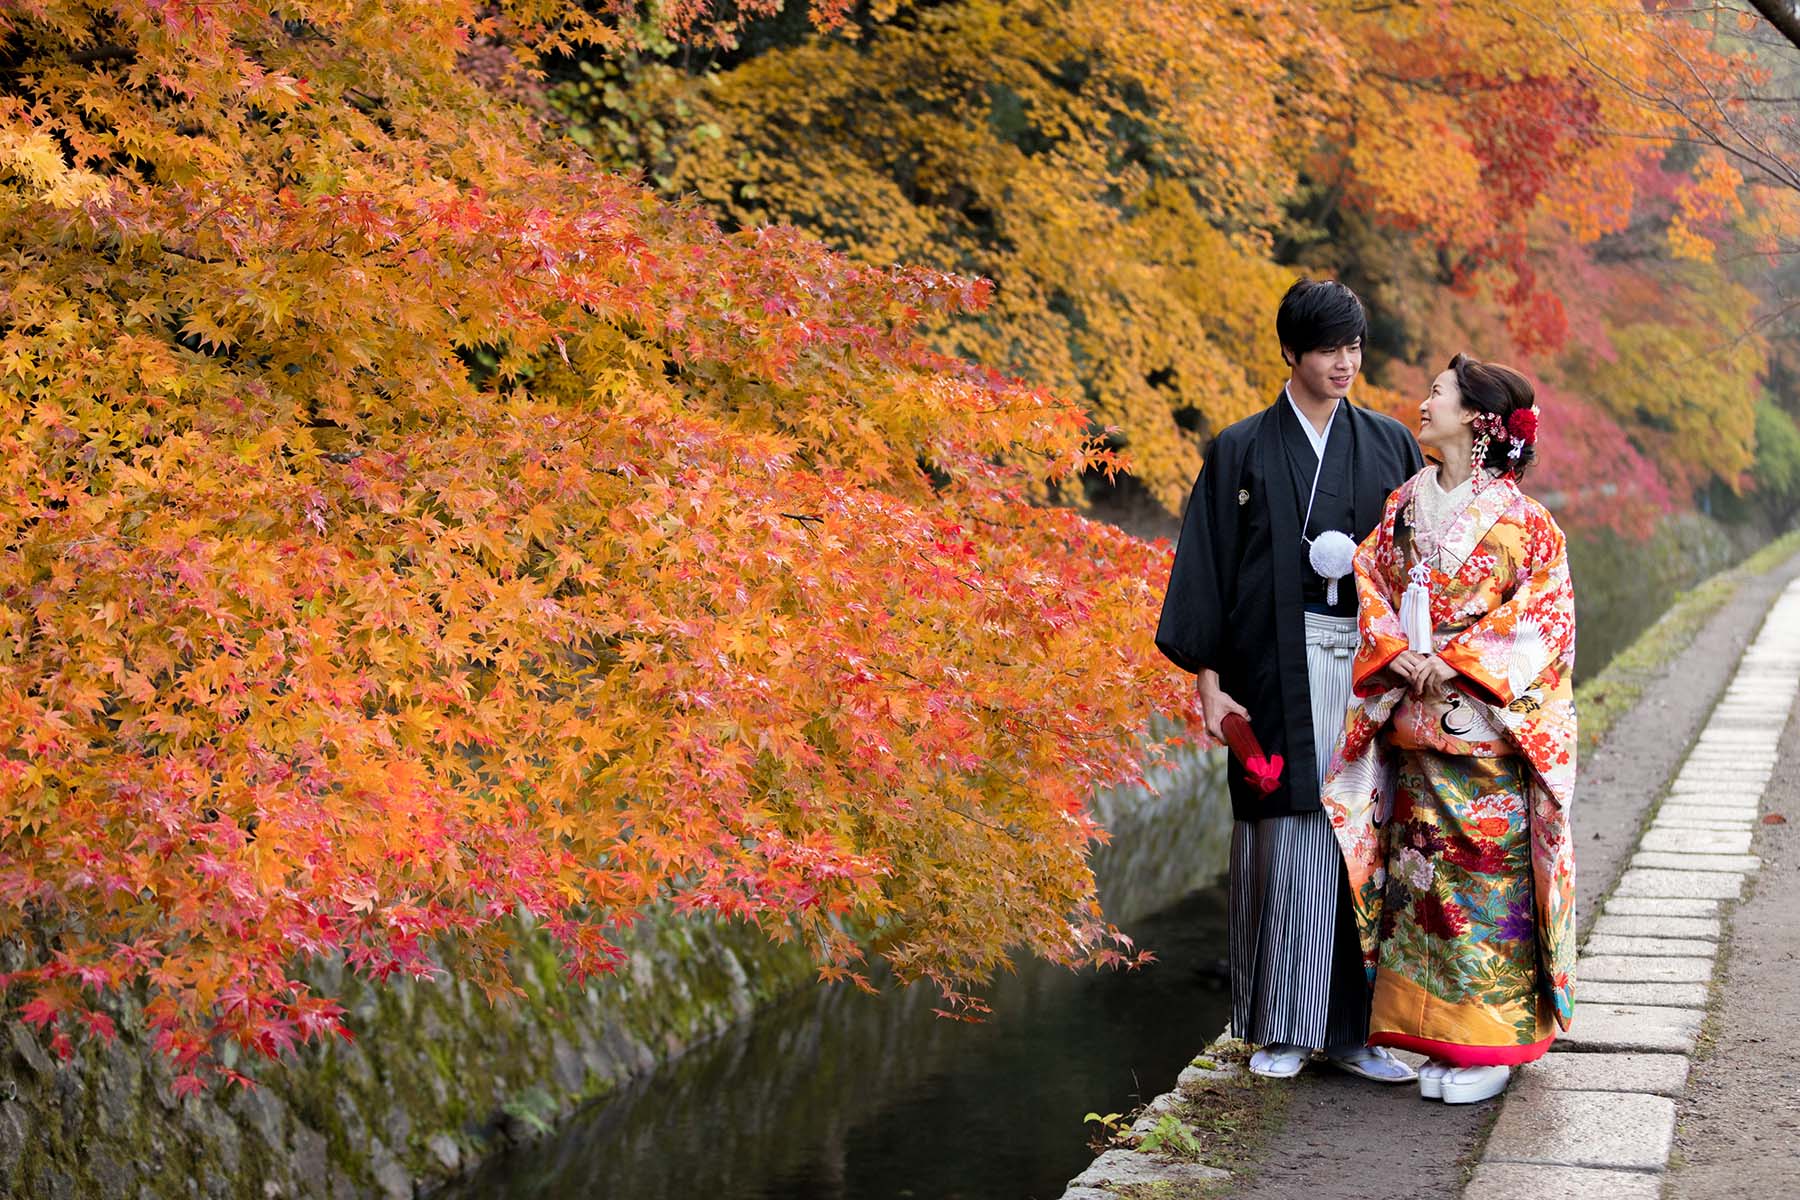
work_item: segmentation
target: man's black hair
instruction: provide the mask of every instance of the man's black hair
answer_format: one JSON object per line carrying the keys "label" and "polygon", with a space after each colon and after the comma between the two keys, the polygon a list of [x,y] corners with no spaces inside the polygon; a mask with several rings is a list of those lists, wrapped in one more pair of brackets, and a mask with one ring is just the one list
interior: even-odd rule
{"label": "man's black hair", "polygon": [[1276,321],[1278,337],[1282,346],[1297,357],[1313,350],[1342,346],[1367,339],[1367,315],[1361,300],[1349,287],[1333,280],[1317,280],[1301,277],[1288,289],[1279,306]]}

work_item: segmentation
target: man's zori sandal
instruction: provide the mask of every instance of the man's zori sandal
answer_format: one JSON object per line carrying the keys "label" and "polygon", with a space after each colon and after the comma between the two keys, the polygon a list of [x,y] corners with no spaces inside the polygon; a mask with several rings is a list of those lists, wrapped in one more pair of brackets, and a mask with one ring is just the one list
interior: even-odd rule
{"label": "man's zori sandal", "polygon": [[1335,1066],[1344,1071],[1375,1082],[1397,1084],[1412,1082],[1417,1076],[1412,1067],[1391,1055],[1384,1047],[1356,1046],[1341,1053],[1328,1053],[1327,1058]]}
{"label": "man's zori sandal", "polygon": [[1249,1068],[1251,1073],[1265,1078],[1284,1079],[1291,1078],[1298,1074],[1312,1054],[1309,1048],[1295,1045],[1276,1043],[1261,1048],[1250,1057]]}

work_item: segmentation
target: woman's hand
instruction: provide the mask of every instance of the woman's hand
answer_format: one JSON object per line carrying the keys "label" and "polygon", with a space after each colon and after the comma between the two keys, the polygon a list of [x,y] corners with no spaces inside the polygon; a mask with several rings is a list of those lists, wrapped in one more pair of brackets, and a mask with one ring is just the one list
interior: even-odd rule
{"label": "woman's hand", "polygon": [[1428,656],[1409,650],[1403,650],[1389,662],[1388,670],[1397,677],[1400,684],[1409,688],[1413,687],[1413,681],[1419,670],[1428,660]]}
{"label": "woman's hand", "polygon": [[1413,695],[1423,696],[1429,693],[1444,691],[1456,676],[1456,672],[1440,658],[1434,655],[1420,656],[1421,661],[1411,678]]}

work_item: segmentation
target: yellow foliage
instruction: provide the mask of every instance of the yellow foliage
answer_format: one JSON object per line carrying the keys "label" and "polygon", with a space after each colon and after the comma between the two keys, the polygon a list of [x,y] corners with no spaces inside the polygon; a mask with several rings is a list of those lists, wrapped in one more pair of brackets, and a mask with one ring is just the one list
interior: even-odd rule
{"label": "yellow foliage", "polygon": [[652,903],[751,921],[847,972],[871,929],[902,980],[932,979],[954,1004],[1022,949],[1070,964],[1119,962],[1129,951],[1099,913],[1087,852],[1100,833],[1086,805],[1096,787],[1140,777],[1149,713],[1192,716],[1193,690],[1143,636],[1167,573],[1167,550],[1027,499],[1026,487],[1109,466],[1071,403],[925,344],[921,322],[982,308],[988,285],[943,271],[855,263],[788,229],[723,231],[697,211],[571,158],[468,72],[458,53],[483,28],[552,46],[573,31],[605,40],[616,4],[328,1],[289,21],[252,0],[138,6],[44,0],[0,9],[10,65],[1,77],[0,264],[0,742],[0,926],[27,912],[35,934],[8,963],[9,1003],[69,1054],[98,994],[130,988],[187,1090],[223,1044],[275,1058],[297,1041],[346,1030],[342,1009],[293,980],[295,958],[331,953],[372,978],[433,974],[440,938],[461,941],[478,985],[496,982],[523,913],[555,937],[578,973],[617,965],[611,931]]}
{"label": "yellow foliage", "polygon": [[[1761,340],[1734,332],[1751,327],[1757,300],[1747,289],[1728,281],[1706,263],[1672,264],[1654,275],[1639,276],[1634,287],[1622,288],[1607,311],[1609,358],[1576,358],[1570,372],[1570,385],[1619,419],[1654,459],[1691,488],[1715,476],[1736,489],[1755,460],[1755,405],[1761,393],[1758,380],[1766,361]],[[1668,296],[1680,297],[1679,311],[1665,311],[1657,301]]]}
{"label": "yellow foliage", "polygon": [[[1678,120],[1637,100],[1681,69],[1671,49],[1704,71],[1720,69],[1697,33],[1626,0],[1579,7],[1534,0],[1499,8],[1476,3],[1370,5],[1348,0],[1295,5],[1197,0],[1120,5],[1087,0],[972,0],[920,10],[864,39],[808,38],[696,76],[655,61],[593,69],[555,93],[579,139],[610,165],[641,166],[667,192],[692,196],[735,225],[797,224],[868,263],[923,262],[981,274],[995,282],[994,302],[978,320],[939,325],[935,337],[948,350],[1022,375],[1081,402],[1127,454],[1133,474],[1171,511],[1186,494],[1208,435],[1269,401],[1285,374],[1271,326],[1278,297],[1295,276],[1298,246],[1327,273],[1364,266],[1327,239],[1338,210],[1362,213],[1392,242],[1417,242],[1442,263],[1426,294],[1384,297],[1395,308],[1430,311],[1449,302],[1444,283],[1482,284],[1502,297],[1501,317],[1532,348],[1557,343],[1559,279],[1533,271],[1542,235],[1588,243],[1629,226],[1640,180],[1667,147]],[[1703,259],[1711,243],[1702,230],[1733,203],[1736,179],[1717,157],[1702,156],[1666,241],[1678,255]],[[1365,387],[1360,398],[1409,413],[1413,401]],[[1370,357],[1377,379],[1391,366]]]}
{"label": "yellow foliage", "polygon": [[[995,282],[994,302],[979,322],[960,321],[939,330],[945,348],[1081,399],[1130,456],[1135,470],[1161,502],[1173,509],[1192,482],[1204,434],[1267,403],[1286,374],[1271,327],[1275,304],[1294,272],[1268,261],[1268,241],[1317,109],[1303,85],[1320,68],[1296,54],[1301,29],[1282,5],[1053,5],[980,2],[924,12],[911,29],[890,29],[858,46],[823,40],[763,55],[695,83],[670,67],[644,66],[632,77],[630,103],[652,114],[622,146],[597,143],[621,161],[640,156],[670,191],[694,194],[733,223],[799,223],[868,262],[924,261],[978,271]],[[661,147],[644,140],[650,127],[684,130]]]}

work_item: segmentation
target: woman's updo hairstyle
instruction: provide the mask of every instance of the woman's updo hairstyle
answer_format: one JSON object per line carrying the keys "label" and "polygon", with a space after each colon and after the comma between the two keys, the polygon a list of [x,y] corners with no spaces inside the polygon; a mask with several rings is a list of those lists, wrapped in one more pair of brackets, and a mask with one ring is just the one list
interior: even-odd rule
{"label": "woman's updo hairstyle", "polygon": [[[1522,477],[1535,459],[1535,414],[1513,421],[1514,412],[1531,413],[1535,403],[1534,389],[1526,377],[1512,368],[1496,363],[1486,363],[1459,352],[1447,366],[1455,374],[1462,406],[1466,409],[1496,419],[1485,423],[1499,429],[1517,428],[1522,421],[1530,429],[1518,458],[1509,457],[1513,442],[1505,432],[1494,434],[1491,427],[1489,443],[1481,465],[1496,473],[1511,472],[1516,479]],[[1484,424],[1478,416],[1477,432]]]}

